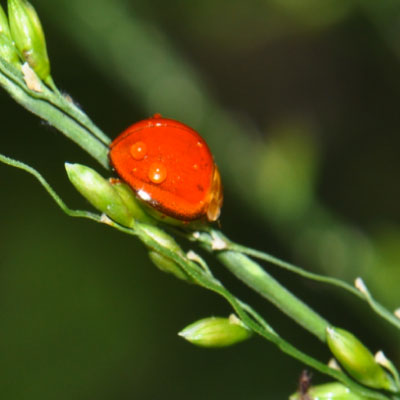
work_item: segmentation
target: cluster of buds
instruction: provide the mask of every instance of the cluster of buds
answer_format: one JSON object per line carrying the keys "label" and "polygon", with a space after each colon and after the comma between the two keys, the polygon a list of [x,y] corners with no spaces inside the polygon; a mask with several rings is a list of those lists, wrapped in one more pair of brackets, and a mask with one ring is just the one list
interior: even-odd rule
{"label": "cluster of buds", "polygon": [[[86,166],[79,164],[72,164],[66,163],[65,166],[69,180],[74,186],[94,207],[105,215],[104,222],[110,221],[106,219],[108,218],[128,228],[132,228],[136,222],[144,223],[140,228],[159,246],[165,248],[175,253],[183,256],[183,252],[178,244],[168,235],[162,230],[155,226],[157,222],[145,212],[132,190],[128,185],[117,179],[113,179],[107,180],[94,170]],[[149,248],[149,256],[152,262],[161,270],[184,280],[190,280],[186,273],[172,260],[159,253],[156,249]]]}
{"label": "cluster of buds", "polygon": [[44,33],[38,16],[32,5],[26,0],[8,0],[8,19],[2,7],[0,5],[0,58],[15,67],[21,68],[21,61],[26,62],[41,80],[50,85],[52,84],[52,79],[50,73],[50,64],[48,56]]}

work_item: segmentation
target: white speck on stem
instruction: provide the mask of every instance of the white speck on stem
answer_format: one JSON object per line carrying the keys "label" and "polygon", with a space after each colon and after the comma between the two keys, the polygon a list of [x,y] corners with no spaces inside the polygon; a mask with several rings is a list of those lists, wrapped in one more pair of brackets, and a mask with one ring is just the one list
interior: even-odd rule
{"label": "white speck on stem", "polygon": [[354,284],[357,289],[362,293],[365,295],[368,295],[369,293],[367,288],[362,278],[358,277],[356,279]]}
{"label": "white speck on stem", "polygon": [[105,214],[103,213],[100,220],[101,222],[111,226],[113,224],[111,219]]}
{"label": "white speck on stem", "polygon": [[335,331],[334,331],[333,327],[329,326],[326,328],[326,331],[327,335],[331,336],[334,335]]}
{"label": "white speck on stem", "polygon": [[211,237],[212,235],[212,250],[223,250],[227,248],[228,247],[226,242],[218,235],[213,232],[212,231]]}
{"label": "white speck on stem", "polygon": [[229,323],[231,324],[238,325],[242,326],[243,325],[241,320],[234,314],[230,314],[229,317]]}
{"label": "white speck on stem", "polygon": [[194,239],[200,239],[201,234],[199,233],[201,232],[196,231],[194,233],[193,231],[193,235],[192,233]]}
{"label": "white speck on stem", "polygon": [[337,359],[331,358],[328,363],[328,367],[329,367],[336,370],[341,371],[341,369],[337,361],[335,360]]}
{"label": "white speck on stem", "polygon": [[386,362],[388,361],[383,351],[378,351],[375,355],[374,357],[376,362],[381,365],[385,367],[387,367],[388,363]]}
{"label": "white speck on stem", "polygon": [[197,263],[201,263],[201,259],[200,258],[194,251],[190,250],[186,253],[188,259]]}
{"label": "white speck on stem", "polygon": [[22,66],[21,68],[24,78],[26,84],[29,89],[34,91],[37,92],[41,92],[43,91],[41,82],[35,73],[31,68],[27,62],[25,62]]}

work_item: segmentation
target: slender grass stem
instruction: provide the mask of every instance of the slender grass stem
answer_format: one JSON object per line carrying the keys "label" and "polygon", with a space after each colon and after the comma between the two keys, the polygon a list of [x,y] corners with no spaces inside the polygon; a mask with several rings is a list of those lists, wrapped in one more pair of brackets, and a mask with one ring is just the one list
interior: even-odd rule
{"label": "slender grass stem", "polygon": [[[131,228],[124,227],[105,217],[85,211],[71,210],[36,170],[22,162],[0,155],[0,162],[24,170],[36,177],[62,210],[70,216],[87,218],[100,223],[104,223],[125,233],[138,237],[148,249],[156,251],[177,264],[195,283],[224,297],[231,305],[245,325],[280,348],[285,353],[313,368],[342,382],[356,392],[366,397],[379,400],[389,400],[387,396],[379,392],[368,389],[355,382],[341,371],[334,370],[298,349],[286,341],[255,311],[232,294],[213,276],[212,271],[203,260],[196,258],[200,265],[195,262],[177,245],[172,249],[165,242],[174,242],[172,238],[166,241],[157,240],[154,231],[160,228],[135,221]],[[257,263],[248,256],[259,258],[299,273],[298,268],[273,257],[230,242],[219,232],[206,228],[204,232],[197,232],[200,244],[212,254],[233,274],[252,289],[271,302],[305,329],[312,333],[324,343],[326,339],[326,328],[330,325],[327,321],[284,287]],[[52,80],[49,84],[53,91],[44,85],[38,92],[29,89],[20,71],[0,59],[0,85],[21,105],[48,122],[86,151],[105,168],[109,170],[108,155],[108,147],[110,140],[89,118],[84,112],[60,93]],[[375,310],[385,314],[366,289],[362,294]],[[349,289],[345,283],[337,284],[360,296],[360,292],[353,288]],[[217,238],[219,242],[217,248],[214,244]]]}
{"label": "slender grass stem", "polygon": [[[175,261],[197,284],[222,296],[228,301],[245,325],[259,335],[278,346],[282,352],[319,371],[341,382],[355,392],[369,399],[384,400],[391,400],[387,396],[379,392],[364,387],[354,381],[342,372],[331,368],[298,349],[282,338],[254,309],[231,294],[212,274],[208,266],[206,268],[199,266],[188,258],[183,251],[175,251],[163,246],[159,241],[155,240],[154,235],[149,235],[145,224],[136,222],[132,228],[127,228],[99,215],[84,211],[70,209],[50,186],[40,173],[33,168],[23,163],[0,154],[0,162],[23,170],[33,175],[44,187],[60,208],[69,216],[86,218],[100,223],[104,223],[124,233],[138,237],[148,248],[154,249],[163,255]],[[247,260],[234,257],[237,267],[246,267]],[[392,400],[397,399],[392,396]],[[243,257],[247,257],[237,253]]]}
{"label": "slender grass stem", "polygon": [[298,298],[290,292],[277,281],[258,264],[246,256],[240,253],[232,251],[221,251],[216,254],[217,258],[222,262],[225,267],[239,279],[262,296],[271,302],[284,313],[289,316],[304,328],[313,334],[324,343],[326,339],[326,329],[329,325],[328,322]]}
{"label": "slender grass stem", "polygon": [[4,61],[0,59],[0,84],[10,95],[13,99],[34,114],[45,120],[86,151],[94,158],[105,168],[109,169],[108,154],[108,147],[97,138],[90,133],[79,121],[77,121],[63,110],[67,107],[60,102],[59,108],[43,97],[43,94],[36,94],[27,88],[22,78],[15,73],[15,68],[11,68]]}
{"label": "slender grass stem", "polygon": [[[224,240],[227,244],[227,247],[231,250],[268,262],[273,265],[283,268],[305,278],[324,283],[341,288],[358,297],[366,301],[375,312],[398,329],[400,329],[400,319],[375,300],[364,284],[363,283],[362,288],[353,286],[346,282],[338,279],[310,272],[267,253],[256,250],[231,242],[224,235]],[[356,281],[357,282],[361,281],[359,277]],[[219,233],[217,234],[221,236],[223,234]]]}

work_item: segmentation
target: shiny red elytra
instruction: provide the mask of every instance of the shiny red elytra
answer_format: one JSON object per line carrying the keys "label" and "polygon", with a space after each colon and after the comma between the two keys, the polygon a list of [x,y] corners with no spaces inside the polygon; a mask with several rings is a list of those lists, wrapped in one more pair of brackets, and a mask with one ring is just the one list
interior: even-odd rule
{"label": "shiny red elytra", "polygon": [[181,221],[192,221],[202,219],[215,222],[219,217],[223,198],[220,175],[211,153],[206,143],[198,133],[189,127],[175,120],[163,118],[157,114],[150,118],[133,124],[115,139],[110,146],[110,162],[117,173],[134,191],[139,199],[148,204],[165,215]]}

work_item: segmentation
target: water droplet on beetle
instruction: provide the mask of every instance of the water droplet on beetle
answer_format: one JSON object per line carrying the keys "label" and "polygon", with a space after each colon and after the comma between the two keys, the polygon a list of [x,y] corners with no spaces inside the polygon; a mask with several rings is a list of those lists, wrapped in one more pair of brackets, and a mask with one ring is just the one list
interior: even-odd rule
{"label": "water droplet on beetle", "polygon": [[163,163],[155,162],[150,165],[149,169],[148,176],[151,182],[156,184],[160,184],[165,181],[165,180],[167,176],[167,170]]}
{"label": "water droplet on beetle", "polygon": [[130,149],[130,153],[135,160],[141,160],[146,156],[147,152],[147,146],[144,142],[140,141],[133,144]]}

